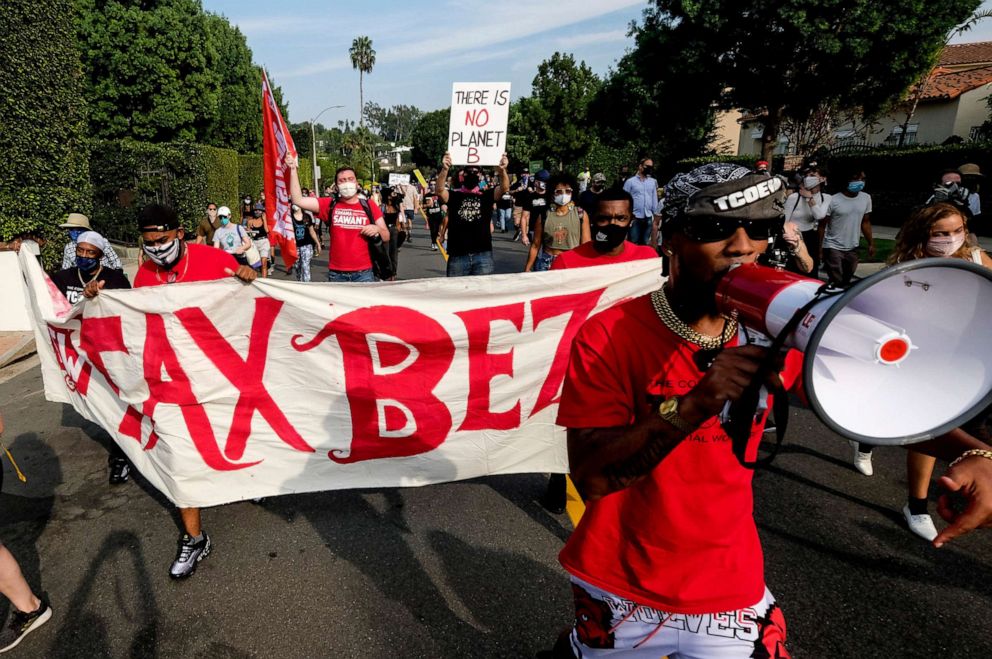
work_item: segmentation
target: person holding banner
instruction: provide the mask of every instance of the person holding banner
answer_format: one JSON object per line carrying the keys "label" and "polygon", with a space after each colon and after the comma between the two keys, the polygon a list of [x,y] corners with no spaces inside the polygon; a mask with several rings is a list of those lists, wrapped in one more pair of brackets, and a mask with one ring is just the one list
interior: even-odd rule
{"label": "person holding banner", "polygon": [[[492,218],[496,199],[510,186],[507,172],[508,158],[504,152],[497,167],[499,183],[484,190],[480,189],[481,171],[479,167],[467,166],[458,172],[456,181],[452,183],[450,191],[441,184],[438,188],[438,196],[442,204],[446,204],[448,209],[439,232],[439,241],[447,240],[448,259],[447,266],[447,277],[494,274],[492,251]],[[452,162],[450,153],[445,153],[438,176],[438,182],[446,181]]]}
{"label": "person holding banner", "polygon": [[[76,244],[76,266],[64,269],[51,276],[52,281],[71,305],[86,297],[87,285],[97,281],[103,290],[130,289],[131,285],[124,273],[120,270],[104,267],[102,260],[104,252],[113,249],[103,236],[93,231],[86,231],[78,237]],[[112,442],[108,457],[109,484],[116,485],[126,483],[129,479],[130,465],[124,453],[116,443]]]}
{"label": "person holding banner", "polygon": [[[135,276],[134,288],[191,282],[217,280],[233,276],[245,282],[253,282],[258,274],[249,266],[239,264],[233,256],[215,247],[185,242],[185,232],[176,213],[172,208],[158,204],[152,204],[139,211],[138,226],[142,240],[142,249],[146,258]],[[170,568],[170,576],[175,579],[187,578],[194,573],[198,563],[211,552],[211,539],[201,528],[201,516],[199,508],[179,508],[183,531],[179,540],[177,554]],[[84,292],[85,297],[95,297],[105,287],[101,281],[90,281]]]}
{"label": "person holding banner", "polygon": [[377,237],[385,243],[390,242],[390,232],[384,221],[382,212],[377,204],[360,196],[356,171],[348,166],[340,167],[334,175],[338,194],[337,200],[331,197],[306,197],[302,194],[298,172],[298,157],[287,155],[285,162],[290,171],[289,184],[292,202],[306,211],[314,213],[329,226],[328,260],[329,266],[327,277],[328,282],[374,282],[372,262],[369,253],[369,242]]}
{"label": "person holding banner", "polygon": [[[741,344],[736,320],[718,313],[715,291],[723,275],[735,264],[753,263],[767,248],[767,239],[783,222],[783,191],[767,193],[766,178],[734,164],[712,163],[675,177],[667,186],[662,246],[671,260],[671,276],[663,289],[608,309],[585,322],[573,342],[557,422],[566,427],[572,480],[586,501],[586,512],[559,557],[570,574],[576,611],[575,627],[560,637],[553,652],[556,657],[672,656],[689,658],[787,657],[785,618],[765,584],[761,546],[753,516],[752,471],[741,464],[718,417],[727,402],[739,399],[766,358],[766,348]],[[912,448],[947,458],[957,457],[944,478],[946,488],[963,493],[970,500],[964,513],[949,513],[955,521],[935,542],[935,547],[978,526],[992,526],[992,453],[975,440],[954,432]],[[782,372],[767,379],[766,387],[780,395],[800,380],[802,356],[794,350],[783,359]],[[751,422],[748,455],[755,455],[768,410]],[[730,196],[745,203],[718,205]]]}

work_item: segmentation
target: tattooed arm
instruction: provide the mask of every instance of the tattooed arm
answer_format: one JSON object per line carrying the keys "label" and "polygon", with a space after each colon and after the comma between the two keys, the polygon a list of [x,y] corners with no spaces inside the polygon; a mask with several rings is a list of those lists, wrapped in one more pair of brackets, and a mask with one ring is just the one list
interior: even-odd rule
{"label": "tattooed arm", "polygon": [[[593,500],[630,486],[649,474],[688,434],[668,423],[655,413],[631,426],[606,428],[569,428],[567,438],[572,479],[583,498]],[[716,415],[728,401],[737,400],[751,381],[765,353],[765,349],[753,345],[722,350],[698,384],[681,399],[678,412],[685,423],[694,428]]]}

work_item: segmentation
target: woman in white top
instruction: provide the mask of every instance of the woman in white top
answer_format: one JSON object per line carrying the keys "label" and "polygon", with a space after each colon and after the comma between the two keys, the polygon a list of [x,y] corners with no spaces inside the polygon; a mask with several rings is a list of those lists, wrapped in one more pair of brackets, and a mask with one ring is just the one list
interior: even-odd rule
{"label": "woman in white top", "polygon": [[[959,208],[947,202],[939,202],[917,209],[900,229],[894,250],[888,260],[889,265],[922,258],[941,257],[961,259],[992,268],[992,258],[981,248],[969,243],[967,220]],[[935,463],[935,458],[909,450],[907,456],[908,500],[903,512],[910,530],[930,542],[936,537],[937,531],[927,509],[928,491]],[[857,469],[866,475],[872,474],[870,446],[855,443],[854,462]],[[964,426],[963,430],[976,434],[970,427]]]}
{"label": "woman in white top", "polygon": [[820,241],[818,231],[818,223],[826,217],[831,199],[831,195],[821,192],[824,180],[817,170],[812,170],[804,176],[798,192],[791,193],[787,198],[785,204],[785,215],[786,221],[795,224],[801,235],[810,255],[813,259],[813,264],[809,276],[816,277],[819,267]]}

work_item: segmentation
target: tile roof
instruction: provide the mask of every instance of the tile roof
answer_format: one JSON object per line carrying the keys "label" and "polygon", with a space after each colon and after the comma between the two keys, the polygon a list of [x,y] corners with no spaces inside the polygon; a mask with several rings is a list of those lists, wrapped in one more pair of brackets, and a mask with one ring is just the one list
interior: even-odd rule
{"label": "tile roof", "polygon": [[992,65],[979,68],[956,72],[950,72],[945,69],[937,68],[931,76],[920,101],[945,101],[953,99],[968,91],[975,89],[992,82]]}
{"label": "tile roof", "polygon": [[977,42],[957,44],[952,44],[945,47],[940,56],[938,63],[941,66],[953,66],[965,64],[992,63],[992,41],[986,41],[982,42]]}

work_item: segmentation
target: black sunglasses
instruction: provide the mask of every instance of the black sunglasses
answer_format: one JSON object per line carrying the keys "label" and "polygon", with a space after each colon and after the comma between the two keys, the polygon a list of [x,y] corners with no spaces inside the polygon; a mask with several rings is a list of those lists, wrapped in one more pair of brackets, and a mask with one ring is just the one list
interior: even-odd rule
{"label": "black sunglasses", "polygon": [[782,232],[783,220],[754,220],[708,216],[698,216],[685,219],[682,226],[683,233],[690,239],[696,242],[715,242],[729,239],[735,234],[738,228],[743,228],[748,237],[752,240],[767,240]]}

